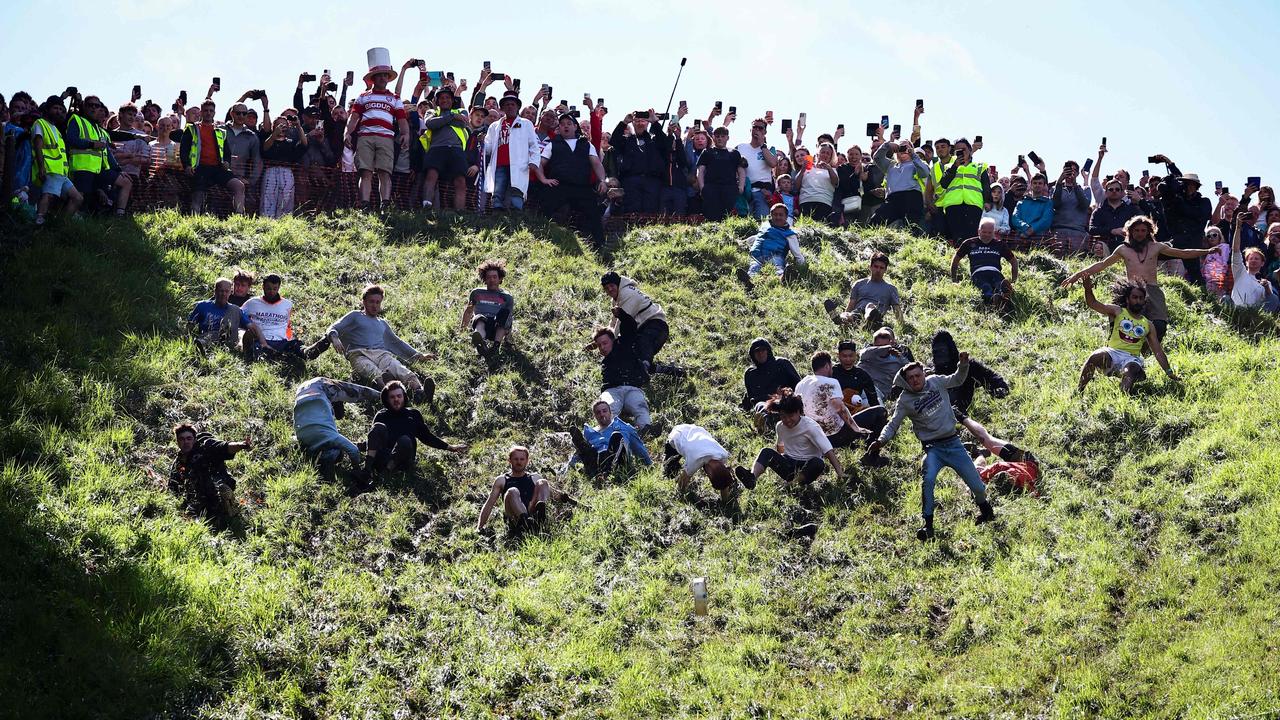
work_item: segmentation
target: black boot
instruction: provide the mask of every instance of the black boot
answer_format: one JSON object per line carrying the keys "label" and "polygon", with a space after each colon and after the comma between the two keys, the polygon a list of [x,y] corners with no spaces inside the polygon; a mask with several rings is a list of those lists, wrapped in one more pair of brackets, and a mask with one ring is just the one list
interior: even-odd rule
{"label": "black boot", "polygon": [[1008,462],[1019,462],[1023,460],[1025,455],[1024,451],[1011,443],[1008,443],[1001,448],[999,452],[999,457]]}
{"label": "black boot", "polygon": [[916,535],[918,540],[923,541],[928,541],[934,539],[935,535],[932,515],[925,515],[923,518],[924,523],[922,527],[918,529]]}
{"label": "black boot", "polygon": [[975,525],[980,525],[995,520],[995,515],[989,501],[984,500],[976,502],[979,510],[979,514],[975,519]]}
{"label": "black boot", "polygon": [[313,360],[330,347],[331,343],[330,337],[326,335],[313,344],[305,348],[302,355],[308,360]]}

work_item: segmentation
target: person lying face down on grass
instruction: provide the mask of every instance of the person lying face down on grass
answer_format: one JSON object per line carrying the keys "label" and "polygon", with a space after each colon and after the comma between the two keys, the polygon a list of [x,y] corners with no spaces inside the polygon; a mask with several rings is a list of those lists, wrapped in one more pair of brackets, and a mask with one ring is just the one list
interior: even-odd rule
{"label": "person lying face down on grass", "polygon": [[669,432],[664,449],[664,471],[667,477],[675,477],[678,491],[683,495],[689,492],[691,483],[700,470],[707,476],[713,488],[719,492],[722,501],[728,502],[738,495],[740,482],[749,490],[755,488],[755,477],[743,467],[728,465],[729,453],[705,428],[692,424],[678,424]]}
{"label": "person lying face down on grass", "polygon": [[374,403],[378,398],[378,389],[323,377],[315,377],[297,386],[293,414],[295,436],[305,452],[316,455],[325,474],[330,474],[344,455],[348,458],[352,471],[363,480],[361,454],[355,443],[343,435],[337,427],[337,420],[344,416],[344,405],[351,402]]}
{"label": "person lying face down on grass", "polygon": [[637,429],[614,414],[608,401],[599,398],[591,408],[597,425],[584,424],[582,428],[570,427],[569,432],[576,452],[569,460],[570,466],[579,461],[583,463],[585,475],[594,478],[608,475],[633,455],[647,466],[652,465],[652,459]]}
{"label": "person lying face down on grass", "polygon": [[470,293],[461,321],[463,329],[470,331],[470,339],[480,357],[491,365],[500,347],[513,329],[514,297],[500,286],[507,274],[506,261],[502,259],[491,259],[484,262],[476,269],[483,286],[473,289]]}
{"label": "person lying face down on grass", "polygon": [[1145,289],[1129,280],[1119,281],[1113,288],[1113,304],[1100,303],[1094,296],[1092,278],[1086,275],[1083,282],[1086,305],[1097,312],[1111,318],[1111,333],[1107,346],[1095,350],[1086,360],[1081,368],[1077,391],[1082,393],[1097,371],[1120,377],[1122,391],[1130,395],[1136,383],[1147,378],[1141,353],[1144,346],[1148,348],[1171,381],[1178,381],[1167,359],[1152,320],[1144,315],[1144,311],[1148,296]]}
{"label": "person lying face down on grass", "polygon": [[918,539],[925,541],[934,538],[934,487],[937,476],[943,467],[951,467],[969,487],[980,513],[974,522],[981,524],[994,520],[994,513],[986,497],[986,487],[964,447],[956,430],[957,420],[952,407],[948,391],[963,384],[969,372],[969,358],[967,352],[959,352],[956,372],[946,376],[932,375],[927,377],[922,364],[913,362],[903,368],[895,379],[895,385],[903,389],[890,420],[870,450],[876,453],[895,436],[903,420],[911,418],[914,433],[923,445],[925,456],[922,477],[922,511],[923,525],[917,532]]}

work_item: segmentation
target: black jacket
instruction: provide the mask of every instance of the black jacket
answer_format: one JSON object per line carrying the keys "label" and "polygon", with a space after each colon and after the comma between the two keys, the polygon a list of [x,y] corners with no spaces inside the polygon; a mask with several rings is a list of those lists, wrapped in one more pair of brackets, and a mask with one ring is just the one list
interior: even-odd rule
{"label": "black jacket", "polygon": [[636,136],[625,136],[626,124],[621,122],[616,127],[611,137],[610,144],[614,151],[619,167],[619,177],[637,176],[646,176],[659,179],[664,176],[666,165],[664,153],[655,133],[662,133],[654,122],[644,136],[645,142],[642,149]]}
{"label": "black jacket", "polygon": [[[993,396],[999,398],[1007,396],[1010,390],[1008,383],[998,373],[972,358],[969,363],[969,371],[965,382],[958,387],[949,390],[950,399],[958,417],[963,419],[971,405],[976,388],[980,386]],[[949,331],[941,330],[935,334],[932,342],[933,364],[931,374],[948,375],[957,371],[959,360],[959,351]]]}
{"label": "black jacket", "polygon": [[852,389],[865,398],[868,405],[873,406],[881,404],[877,394],[873,380],[870,375],[860,368],[856,367],[846,371],[839,362],[833,364],[832,376],[840,383],[842,390]]}
{"label": "black jacket", "polygon": [[1170,165],[1171,174],[1165,177],[1161,191],[1161,199],[1164,209],[1164,219],[1168,235],[1168,240],[1174,247],[1196,249],[1203,247],[1204,230],[1212,215],[1211,201],[1197,192],[1190,197],[1186,197],[1180,173],[1175,166]]}
{"label": "black jacket", "polygon": [[[744,374],[745,394],[742,404],[743,409],[750,409],[757,403],[767,400],[782,387],[793,389],[801,379],[789,358],[775,358],[770,342],[763,338],[757,338],[750,345],[748,355],[750,365]],[[755,350],[761,347],[768,349],[768,357],[764,363],[757,364],[754,360]]]}
{"label": "black jacket", "polygon": [[402,407],[398,412],[385,407],[376,413],[373,419],[373,424],[382,424],[387,427],[388,435],[392,442],[401,437],[408,436],[421,441],[431,447],[444,450],[450,449],[450,445],[446,442],[433,434],[426,424],[420,412],[416,409],[408,407]]}
{"label": "black jacket", "polygon": [[643,387],[649,383],[649,375],[641,361],[635,346],[637,327],[633,318],[623,312],[619,319],[619,333],[609,354],[601,358],[602,378],[602,389],[606,390],[615,387],[626,385],[637,387]]}
{"label": "black jacket", "polygon": [[168,489],[182,498],[183,507],[197,513],[210,513],[216,510],[220,503],[218,484],[224,484],[234,491],[237,481],[230,475],[225,462],[232,457],[228,442],[218,440],[209,433],[201,432],[196,435],[196,442],[191,452],[185,459],[180,456],[175,459],[168,478]]}

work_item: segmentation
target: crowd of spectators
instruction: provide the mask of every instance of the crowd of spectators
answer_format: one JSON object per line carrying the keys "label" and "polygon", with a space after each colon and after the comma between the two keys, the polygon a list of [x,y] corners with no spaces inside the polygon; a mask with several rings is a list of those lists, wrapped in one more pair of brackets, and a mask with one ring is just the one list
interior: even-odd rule
{"label": "crowd of spectators", "polygon": [[[1035,151],[1020,156],[1006,175],[981,160],[982,137],[922,140],[923,100],[917,100],[909,133],[883,119],[867,125],[865,145],[847,142],[843,125],[806,143],[806,115],[776,120],[772,110],[748,122],[746,142],[730,142],[739,127],[737,108],[716,101],[703,118],[692,118],[686,100],[669,113],[634,109],[607,131],[604,99],[583,95],[580,110],[544,84],[524,100],[520,80],[484,66],[473,88],[450,72],[430,71],[422,59],[410,58],[397,69],[374,59],[372,50],[362,93],[351,93],[357,75],[300,74],[290,104],[273,118],[267,91],[248,89],[221,110],[218,77],[196,104],[181,92],[167,112],[135,86],[129,100],[114,107],[71,86],[39,103],[23,90],[0,102],[0,118],[4,123],[3,191],[9,208],[40,226],[59,214],[100,213],[122,215],[133,209],[174,206],[193,212],[251,212],[274,218],[300,211],[342,207],[499,212],[573,213],[574,224],[599,245],[610,217],[696,221],[751,215],[776,234],[800,215],[839,227],[855,223],[896,225],[947,239],[954,247],[977,234],[980,220],[991,219],[998,235],[1012,246],[1042,245],[1062,252],[1107,255],[1123,244],[1125,224],[1138,215],[1154,219],[1157,240],[1179,249],[1215,249],[1207,258],[1168,259],[1162,267],[1222,298],[1276,310],[1280,265],[1280,212],[1273,189],[1252,177],[1239,196],[1217,183],[1212,201],[1195,173],[1186,173],[1165,154],[1147,158],[1164,173],[1104,172],[1106,141],[1083,165],[1068,159],[1055,177]],[[771,207],[785,206],[786,223],[770,219]],[[1247,273],[1247,292],[1232,292]],[[412,73],[417,77],[406,98],[405,81]]]}

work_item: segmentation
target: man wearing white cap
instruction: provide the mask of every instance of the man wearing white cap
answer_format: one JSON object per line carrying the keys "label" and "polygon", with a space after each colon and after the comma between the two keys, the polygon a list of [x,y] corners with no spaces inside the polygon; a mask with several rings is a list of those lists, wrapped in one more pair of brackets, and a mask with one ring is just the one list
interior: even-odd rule
{"label": "man wearing white cap", "polygon": [[387,89],[387,84],[398,75],[391,66],[389,51],[385,48],[371,48],[367,54],[370,69],[363,78],[370,89],[358,96],[352,107],[346,130],[346,144],[355,151],[357,168],[360,174],[359,185],[361,202],[366,209],[370,208],[373,174],[377,172],[381,204],[389,207],[391,192],[391,174],[393,166],[395,130],[399,127],[401,152],[407,152],[410,133],[405,109],[401,100]]}

